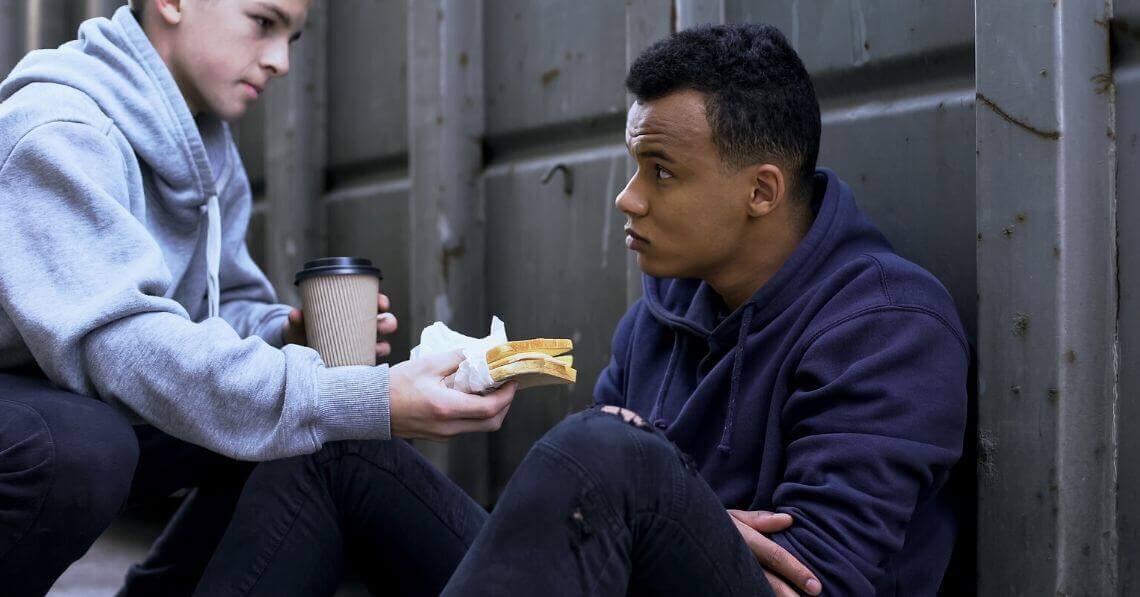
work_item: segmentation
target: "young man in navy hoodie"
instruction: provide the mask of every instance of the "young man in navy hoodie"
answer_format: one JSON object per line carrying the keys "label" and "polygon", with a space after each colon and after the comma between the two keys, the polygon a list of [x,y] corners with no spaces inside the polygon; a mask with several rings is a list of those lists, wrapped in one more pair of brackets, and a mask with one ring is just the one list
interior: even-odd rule
{"label": "young man in navy hoodie", "polygon": [[[760,25],[732,25],[685,30],[652,46],[632,65],[626,84],[637,100],[629,110],[625,138],[638,169],[615,203],[628,218],[627,243],[644,273],[644,296],[633,304],[614,334],[612,361],[596,383],[596,408],[571,416],[534,445],[489,517],[407,448],[388,441],[371,472],[356,464],[305,459],[264,465],[248,484],[237,515],[206,575],[205,594],[236,584],[244,591],[327,593],[345,544],[384,563],[369,584],[434,593],[446,581],[438,572],[458,565],[443,594],[610,595],[636,594],[721,595],[820,593],[843,595],[933,595],[949,561],[955,530],[945,483],[961,452],[965,429],[968,345],[949,295],[931,274],[899,257],[856,205],[850,189],[832,171],[815,169],[821,119],[811,80],[797,55],[777,29]],[[312,512],[289,506],[304,487]],[[322,557],[327,566],[304,565]]]}

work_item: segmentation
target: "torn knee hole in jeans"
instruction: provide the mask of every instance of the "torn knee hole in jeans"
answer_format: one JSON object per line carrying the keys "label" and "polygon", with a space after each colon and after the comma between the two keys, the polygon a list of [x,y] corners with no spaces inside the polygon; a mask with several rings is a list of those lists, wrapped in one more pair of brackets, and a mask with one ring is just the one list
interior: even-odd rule
{"label": "torn knee hole in jeans", "polygon": [[633,411],[612,405],[602,406],[601,411],[621,418],[627,423],[640,429],[649,429],[648,425],[642,417]]}

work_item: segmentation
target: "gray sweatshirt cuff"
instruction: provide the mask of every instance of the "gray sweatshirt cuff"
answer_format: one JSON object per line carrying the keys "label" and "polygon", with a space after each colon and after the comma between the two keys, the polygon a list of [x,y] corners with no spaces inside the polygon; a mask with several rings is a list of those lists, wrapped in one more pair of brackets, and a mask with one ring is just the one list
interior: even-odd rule
{"label": "gray sweatshirt cuff", "polygon": [[322,368],[318,372],[317,419],[315,430],[320,443],[345,440],[391,439],[390,419],[389,368],[386,364],[373,367],[357,366]]}
{"label": "gray sweatshirt cuff", "polygon": [[263,340],[271,346],[278,348],[282,348],[284,344],[283,332],[290,308],[285,305],[285,308],[274,314],[266,320],[258,334]]}

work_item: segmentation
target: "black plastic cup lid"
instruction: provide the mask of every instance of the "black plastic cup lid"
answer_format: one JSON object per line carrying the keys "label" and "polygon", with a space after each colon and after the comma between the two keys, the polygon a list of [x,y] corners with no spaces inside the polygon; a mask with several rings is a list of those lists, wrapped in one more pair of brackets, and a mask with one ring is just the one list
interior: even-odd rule
{"label": "black plastic cup lid", "polygon": [[332,257],[313,260],[306,262],[302,270],[295,274],[295,285],[306,279],[323,276],[338,275],[372,275],[383,281],[382,271],[374,266],[370,259],[350,257]]}

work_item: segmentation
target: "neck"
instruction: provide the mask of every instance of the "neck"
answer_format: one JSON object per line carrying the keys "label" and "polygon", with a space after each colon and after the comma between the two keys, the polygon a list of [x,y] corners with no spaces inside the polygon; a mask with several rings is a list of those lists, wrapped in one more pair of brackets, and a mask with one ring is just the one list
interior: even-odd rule
{"label": "neck", "polygon": [[151,22],[151,15],[144,13],[141,22],[144,32],[159,56],[167,68],[179,89],[180,93],[186,102],[192,115],[197,118],[199,114],[198,102],[187,93],[188,86],[184,82],[183,77],[173,59],[174,53],[174,42],[161,28],[164,26],[160,23]]}
{"label": "neck", "polygon": [[794,252],[810,228],[810,222],[800,223],[804,219],[796,215],[777,222],[756,221],[741,243],[742,250],[735,253],[732,260],[704,279],[721,297],[730,312],[740,307],[773,277]]}

